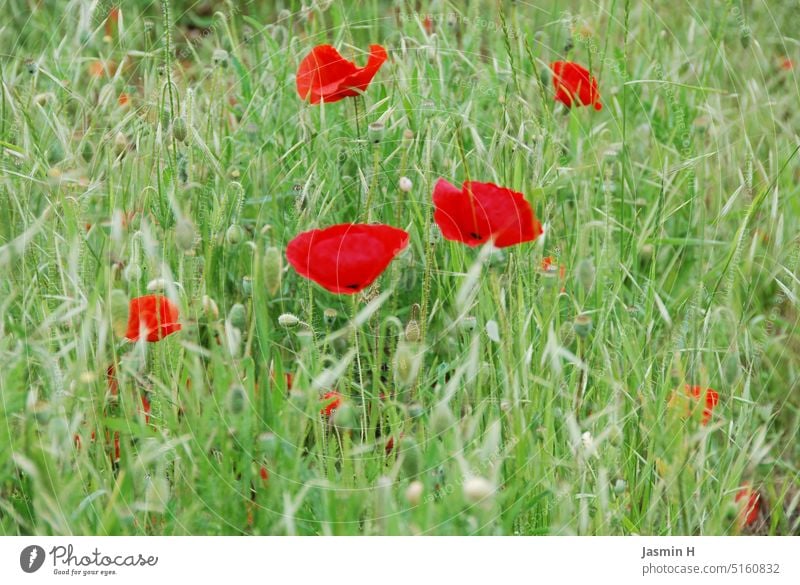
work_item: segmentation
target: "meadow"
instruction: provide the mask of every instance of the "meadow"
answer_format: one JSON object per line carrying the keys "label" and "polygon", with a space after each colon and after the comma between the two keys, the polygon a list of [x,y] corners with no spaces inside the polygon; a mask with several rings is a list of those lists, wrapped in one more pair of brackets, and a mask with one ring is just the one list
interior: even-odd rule
{"label": "meadow", "polygon": [[[0,0],[0,535],[671,535],[798,534],[800,530],[800,188],[798,84],[800,14],[790,0],[692,2],[447,0],[99,1]],[[459,228],[477,193],[465,181],[502,200],[509,241]],[[330,44],[355,66],[337,61],[345,82],[317,88],[312,50]],[[364,224],[357,247],[311,246],[308,232],[340,224]],[[579,63],[591,76],[565,101],[556,63]]]}

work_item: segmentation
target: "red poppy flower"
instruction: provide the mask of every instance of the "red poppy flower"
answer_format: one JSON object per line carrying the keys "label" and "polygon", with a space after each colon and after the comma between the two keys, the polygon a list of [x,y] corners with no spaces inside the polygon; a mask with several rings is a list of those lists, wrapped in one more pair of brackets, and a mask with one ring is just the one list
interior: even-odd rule
{"label": "red poppy flower", "polygon": [[542,232],[542,227],[522,194],[490,183],[465,182],[460,190],[444,179],[439,179],[434,189],[433,200],[435,206],[434,219],[446,239],[465,243],[470,246],[478,246],[492,239],[495,246],[500,248],[535,240]]}
{"label": "red poppy flower", "polygon": [[702,422],[703,426],[709,423],[713,410],[719,402],[719,394],[714,390],[709,388],[704,391],[700,386],[692,386],[686,385],[686,390],[690,397],[700,400],[702,397],[706,403],[703,409]]}
{"label": "red poppy flower", "polygon": [[743,485],[735,497],[736,502],[743,501],[741,505],[738,519],[740,528],[744,528],[753,524],[757,521],[759,515],[761,503],[761,497],[759,492],[751,488],[747,485]]}
{"label": "red poppy flower", "polygon": [[583,67],[575,63],[569,62],[555,61],[550,66],[553,74],[552,78],[555,90],[555,99],[569,108],[577,101],[579,105],[587,106],[592,104],[597,111],[602,109],[596,79]]}
{"label": "red poppy flower", "polygon": [[403,230],[382,224],[339,224],[323,229],[316,229],[299,234],[288,244],[286,253],[288,261],[298,273],[334,293],[351,294],[357,293],[373,283],[389,264],[394,257],[406,247],[409,241],[409,234]]}
{"label": "red poppy flower", "polygon": [[326,402],[325,406],[321,409],[321,413],[328,417],[330,417],[336,409],[340,406],[342,399],[341,394],[335,391],[331,391],[324,394],[323,398]]}
{"label": "red poppy flower", "polygon": [[142,411],[144,414],[146,424],[149,424],[150,419],[151,405],[150,401],[146,393],[141,394]]}
{"label": "red poppy flower", "polygon": [[314,105],[322,101],[328,103],[338,101],[347,97],[356,96],[366,89],[388,56],[386,51],[381,45],[371,45],[369,57],[366,65],[361,69],[354,63],[346,59],[331,45],[318,45],[300,63],[296,76],[297,91],[301,99],[308,100]]}
{"label": "red poppy flower", "polygon": [[178,308],[164,296],[158,295],[147,295],[130,300],[129,308],[129,317],[126,338],[132,341],[138,341],[142,335],[148,342],[156,342],[171,334],[180,330],[179,315]]}

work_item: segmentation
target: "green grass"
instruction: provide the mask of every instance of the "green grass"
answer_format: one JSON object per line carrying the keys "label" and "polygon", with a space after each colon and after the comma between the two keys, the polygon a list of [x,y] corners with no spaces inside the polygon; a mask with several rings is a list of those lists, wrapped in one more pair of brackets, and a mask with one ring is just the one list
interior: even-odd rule
{"label": "green grass", "polygon": [[[108,1],[92,13],[80,3],[1,1],[0,55],[0,530],[3,534],[739,534],[735,496],[744,482],[760,490],[764,504],[758,524],[747,532],[797,534],[800,478],[800,336],[798,329],[800,222],[797,71],[779,67],[784,55],[800,63],[794,2],[561,2],[331,1],[302,12],[299,1],[174,3],[124,2],[122,28],[104,40]],[[336,296],[298,276],[284,261],[280,289],[270,295],[274,274],[263,258],[303,230],[363,218],[370,191],[372,219],[407,229],[412,242],[366,295]],[[468,176],[524,192],[547,231],[536,242],[493,252],[442,240],[432,227],[431,191],[439,176],[459,184]],[[300,103],[293,82],[298,62],[319,43],[331,43],[363,65],[368,44],[382,43],[391,55],[364,96],[318,107]],[[114,334],[111,297],[146,294],[148,283],[163,287],[179,304],[184,330],[156,344],[128,344]],[[604,109],[563,109],[554,100],[546,66],[562,58],[585,64],[598,78]],[[686,383],[717,389],[721,401],[706,426],[678,400]],[[348,398],[331,423],[320,415],[321,395],[334,387]],[[406,343],[403,331],[416,312],[425,343]],[[387,127],[379,145],[367,141],[367,125],[380,119]],[[566,268],[563,279],[540,270],[545,255]],[[580,314],[591,318],[589,334],[577,335],[572,324]],[[120,398],[110,395],[106,371],[115,364]],[[149,426],[138,409],[143,392],[153,403]],[[290,312],[307,324],[285,329],[277,321]],[[170,130],[179,116],[189,129],[183,143]],[[112,465],[113,433],[120,433],[121,460]],[[241,243],[227,235],[231,224],[245,228]],[[397,187],[401,175],[414,182],[408,195]],[[115,65],[93,76],[96,61]],[[430,13],[434,36],[422,25]]]}

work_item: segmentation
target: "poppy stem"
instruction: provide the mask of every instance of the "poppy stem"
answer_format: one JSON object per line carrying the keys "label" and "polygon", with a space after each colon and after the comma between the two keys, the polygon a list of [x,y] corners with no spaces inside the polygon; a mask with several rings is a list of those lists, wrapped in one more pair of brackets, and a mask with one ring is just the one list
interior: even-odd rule
{"label": "poppy stem", "polygon": [[373,147],[373,167],[372,176],[368,190],[365,205],[365,210],[364,215],[366,224],[371,222],[371,207],[378,178],[380,162],[380,148],[378,144]]}

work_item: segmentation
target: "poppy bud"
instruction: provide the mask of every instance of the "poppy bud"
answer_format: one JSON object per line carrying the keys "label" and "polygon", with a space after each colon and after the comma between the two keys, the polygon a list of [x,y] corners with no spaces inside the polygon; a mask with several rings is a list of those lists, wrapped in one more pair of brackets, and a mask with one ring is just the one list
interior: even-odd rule
{"label": "poppy bud", "polygon": [[475,330],[477,326],[477,321],[476,317],[472,316],[465,316],[459,320],[459,327],[464,331],[470,332]]}
{"label": "poppy bud", "polygon": [[409,504],[413,506],[417,506],[420,504],[423,492],[424,492],[424,486],[421,481],[415,480],[410,483],[407,488],[405,492],[405,497]]}
{"label": "poppy bud", "polygon": [[574,321],[573,326],[575,332],[579,337],[584,338],[588,336],[592,329],[592,320],[590,316],[585,314],[581,314],[576,317]]}
{"label": "poppy bud", "polygon": [[380,122],[374,122],[369,124],[368,129],[368,135],[369,141],[373,144],[379,144],[382,140],[384,136],[385,131],[385,127],[384,123]]}
{"label": "poppy bud", "polygon": [[219,310],[216,302],[212,298],[205,294],[202,298],[202,307],[205,314],[213,320],[219,319]]}
{"label": "poppy bud", "polygon": [[223,68],[227,68],[229,61],[229,55],[227,51],[223,49],[215,49],[212,55],[212,61],[214,65]]}
{"label": "poppy bud", "polygon": [[178,248],[184,252],[189,252],[194,248],[196,235],[195,227],[192,221],[185,217],[180,217],[177,222],[175,228],[175,240]]}
{"label": "poppy bud", "polygon": [[241,331],[244,331],[246,327],[246,308],[241,304],[236,302],[230,309],[228,315],[228,320],[232,326]]}
{"label": "poppy bud", "polygon": [[173,136],[177,141],[181,142],[185,142],[187,137],[188,132],[187,123],[184,117],[181,116],[175,119],[172,124],[172,132]]}
{"label": "poppy bud", "polygon": [[411,180],[408,177],[402,176],[399,181],[399,187],[401,191],[406,193],[411,191],[413,184]]}
{"label": "poppy bud", "polygon": [[740,33],[740,42],[743,48],[747,49],[749,47],[752,36],[752,31],[749,26],[742,26]]}
{"label": "poppy bud", "polygon": [[338,313],[335,309],[331,308],[326,308],[323,313],[324,323],[325,321],[326,326],[330,326],[334,324],[337,318]]}
{"label": "poppy bud", "polygon": [[418,321],[416,319],[412,319],[408,321],[405,330],[405,340],[411,343],[415,343],[419,341],[421,336],[421,333]]}
{"label": "poppy bud", "polygon": [[252,296],[253,285],[252,284],[252,277],[248,275],[242,278],[242,292],[245,297],[248,298]]}
{"label": "poppy bud", "polygon": [[25,62],[26,70],[28,74],[33,75],[37,73],[38,69],[38,64],[36,61],[32,60],[28,60]]}
{"label": "poppy bud", "polygon": [[436,245],[441,239],[441,231],[438,225],[434,224],[431,224],[430,228],[428,241],[430,245]]}
{"label": "poppy bud", "polygon": [[230,225],[226,232],[225,237],[227,243],[234,246],[240,244],[245,237],[244,229],[237,223],[234,224]]}
{"label": "poppy bud", "polygon": [[465,480],[462,487],[465,499],[470,503],[475,504],[480,503],[485,506],[491,506],[491,497],[496,490],[492,483],[488,479],[481,477],[472,477]]}
{"label": "poppy bud", "polygon": [[132,262],[125,267],[124,274],[125,280],[130,283],[136,283],[141,279],[142,275],[142,271],[140,266],[138,263]]}
{"label": "poppy bud", "polygon": [[247,395],[245,389],[239,384],[233,384],[230,388],[226,397],[226,403],[227,407],[232,414],[237,415],[241,414],[244,410],[247,399]]}
{"label": "poppy bud", "polygon": [[264,283],[268,293],[273,297],[280,290],[282,274],[282,255],[277,247],[271,246],[265,250],[262,266],[264,275]]}
{"label": "poppy bud", "polygon": [[551,82],[551,71],[549,67],[543,67],[540,71],[539,77],[541,82],[543,86],[549,86]]}
{"label": "poppy bud", "polygon": [[124,133],[120,131],[115,135],[114,142],[114,149],[117,155],[124,153],[128,147],[128,142],[127,138]]}
{"label": "poppy bud", "polygon": [[401,388],[407,388],[413,383],[417,375],[420,363],[419,357],[407,343],[401,342],[397,346],[394,358],[394,379],[396,384]]}
{"label": "poppy bud", "polygon": [[624,493],[628,484],[623,479],[619,478],[615,482],[613,488],[614,494],[620,495]]}
{"label": "poppy bud", "polygon": [[589,258],[585,258],[579,262],[576,270],[577,280],[584,290],[588,292],[592,287],[594,283],[596,271],[593,261]]}
{"label": "poppy bud", "polygon": [[278,323],[282,326],[286,328],[293,328],[297,326],[300,322],[299,318],[295,315],[291,313],[283,313],[278,318]]}
{"label": "poppy bud", "polygon": [[129,301],[126,294],[121,289],[113,289],[111,293],[109,302],[112,328],[117,337],[124,337],[127,329],[129,306]]}
{"label": "poppy bud", "polygon": [[422,459],[421,453],[418,445],[414,438],[410,437],[401,437],[399,441],[398,452],[399,456],[402,457],[401,468],[406,477],[416,477],[420,473],[422,465],[421,459]]}
{"label": "poppy bud", "polygon": [[439,435],[444,433],[450,429],[455,424],[455,420],[450,410],[446,404],[440,402],[435,406],[430,419],[430,428],[435,435]]}

